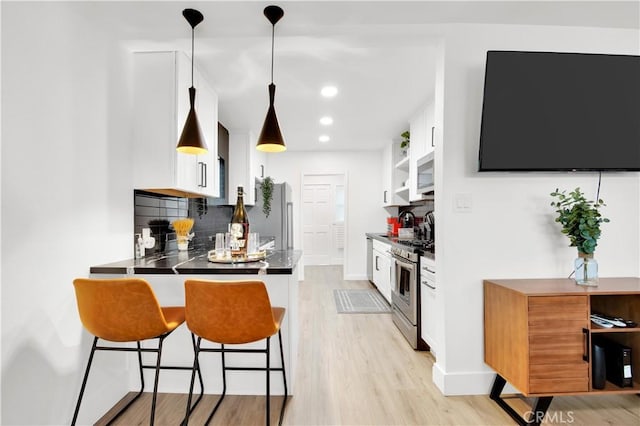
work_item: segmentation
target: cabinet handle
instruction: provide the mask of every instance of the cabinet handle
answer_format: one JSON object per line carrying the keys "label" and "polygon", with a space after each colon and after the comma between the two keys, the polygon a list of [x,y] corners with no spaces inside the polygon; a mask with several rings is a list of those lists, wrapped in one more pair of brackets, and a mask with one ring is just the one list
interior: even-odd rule
{"label": "cabinet handle", "polygon": [[589,329],[584,328],[582,329],[584,340],[584,352],[582,357],[584,361],[589,362],[590,345],[589,342]]}
{"label": "cabinet handle", "polygon": [[435,290],[436,288],[428,283],[428,281],[421,281],[422,284],[431,289]]}
{"label": "cabinet handle", "polygon": [[207,163],[204,163],[203,161],[203,187],[205,187],[206,188],[208,183],[207,180]]}
{"label": "cabinet handle", "polygon": [[436,127],[432,126],[431,131],[431,146],[434,147],[435,147],[434,142],[434,134],[435,128]]}
{"label": "cabinet handle", "polygon": [[261,178],[264,178],[264,165],[260,165],[261,171]]}
{"label": "cabinet handle", "polygon": [[375,258],[375,267],[376,271],[379,271],[378,262],[379,258],[377,255]]}
{"label": "cabinet handle", "polygon": [[383,202],[386,203],[387,203],[387,190],[383,191]]}
{"label": "cabinet handle", "polygon": [[207,164],[204,162],[198,162],[198,167],[200,175],[199,178],[199,182],[198,186],[201,187],[207,187],[207,178],[206,174]]}

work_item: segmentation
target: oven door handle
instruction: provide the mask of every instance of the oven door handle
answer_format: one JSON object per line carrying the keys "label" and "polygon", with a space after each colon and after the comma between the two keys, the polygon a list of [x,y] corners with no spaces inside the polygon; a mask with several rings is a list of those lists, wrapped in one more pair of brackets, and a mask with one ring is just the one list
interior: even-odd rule
{"label": "oven door handle", "polygon": [[397,255],[393,254],[392,255],[393,258],[396,262],[397,263],[410,268],[413,269],[415,268],[415,264],[414,263],[403,258]]}

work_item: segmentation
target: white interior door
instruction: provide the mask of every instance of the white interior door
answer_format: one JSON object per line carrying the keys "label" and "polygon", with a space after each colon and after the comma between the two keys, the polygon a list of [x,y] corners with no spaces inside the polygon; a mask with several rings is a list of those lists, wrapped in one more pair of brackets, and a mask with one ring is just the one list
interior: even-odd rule
{"label": "white interior door", "polygon": [[304,181],[302,193],[303,251],[305,265],[319,265],[342,264],[344,256],[344,213],[345,209],[344,180],[343,175],[315,175],[304,177]]}

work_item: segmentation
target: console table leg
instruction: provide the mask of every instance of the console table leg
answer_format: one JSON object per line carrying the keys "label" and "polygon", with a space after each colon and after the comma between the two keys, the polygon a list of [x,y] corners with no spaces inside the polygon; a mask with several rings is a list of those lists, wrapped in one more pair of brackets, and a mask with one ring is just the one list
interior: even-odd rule
{"label": "console table leg", "polygon": [[549,407],[553,397],[540,397],[535,400],[533,407],[531,411],[531,418],[527,424],[532,425],[539,426],[544,418]]}
{"label": "console table leg", "polygon": [[536,398],[532,409],[529,413],[531,414],[530,419],[526,420],[501,398],[501,394],[507,381],[498,374],[497,374],[490,392],[490,398],[494,401],[520,426],[539,426],[544,418],[552,400],[553,396]]}

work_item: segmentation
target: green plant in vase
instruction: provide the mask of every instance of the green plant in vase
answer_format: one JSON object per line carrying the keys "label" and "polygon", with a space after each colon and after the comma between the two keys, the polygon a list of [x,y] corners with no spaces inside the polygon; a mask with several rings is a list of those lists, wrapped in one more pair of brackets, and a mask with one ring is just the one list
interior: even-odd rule
{"label": "green plant in vase", "polygon": [[601,235],[600,225],[604,222],[609,222],[608,218],[602,217],[599,208],[606,205],[602,199],[594,201],[587,200],[578,187],[568,194],[564,191],[555,190],[550,195],[557,200],[551,202],[551,206],[555,207],[557,215],[555,221],[562,225],[562,232],[570,239],[570,246],[578,248],[578,256],[575,263],[575,279],[578,284],[597,285],[597,263],[592,257],[597,246],[597,242]]}

